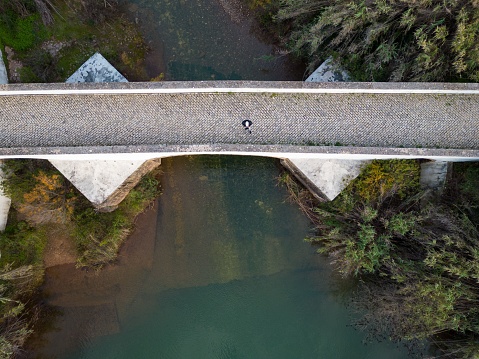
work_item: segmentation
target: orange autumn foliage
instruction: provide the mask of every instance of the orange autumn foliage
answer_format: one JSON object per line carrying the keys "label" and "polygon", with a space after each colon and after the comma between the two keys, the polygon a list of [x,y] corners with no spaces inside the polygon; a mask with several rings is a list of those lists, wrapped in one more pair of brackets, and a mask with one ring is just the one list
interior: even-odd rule
{"label": "orange autumn foliage", "polygon": [[59,174],[48,174],[40,170],[35,177],[36,183],[33,189],[23,195],[24,203],[19,207],[19,212],[23,214],[28,221],[34,223],[63,223],[67,221],[73,213],[74,205],[77,198],[73,193],[74,192],[65,185],[64,180]]}

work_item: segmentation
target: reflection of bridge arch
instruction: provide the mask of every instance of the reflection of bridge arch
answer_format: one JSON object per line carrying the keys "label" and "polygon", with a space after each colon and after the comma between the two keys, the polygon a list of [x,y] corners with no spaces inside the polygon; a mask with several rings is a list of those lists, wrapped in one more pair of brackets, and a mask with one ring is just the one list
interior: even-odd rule
{"label": "reflection of bridge arch", "polygon": [[[92,173],[119,173],[118,181],[131,170],[136,171],[148,159],[187,154],[228,154],[269,156],[301,162],[312,168],[322,161],[359,161],[374,158],[426,158],[446,161],[479,160],[479,86],[475,84],[443,84],[387,83],[383,84],[278,82],[229,82],[108,83],[96,84],[29,84],[0,86],[0,158],[43,158],[51,160],[61,171],[64,165],[78,177],[81,172],[86,179],[93,179]],[[246,117],[253,121],[252,135],[243,130],[241,123]],[[88,197],[98,205],[101,199]]]}

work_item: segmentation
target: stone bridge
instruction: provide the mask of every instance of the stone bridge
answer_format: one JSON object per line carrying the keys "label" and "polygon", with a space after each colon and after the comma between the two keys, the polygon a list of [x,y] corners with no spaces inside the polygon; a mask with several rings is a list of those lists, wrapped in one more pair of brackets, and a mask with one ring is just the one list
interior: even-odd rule
{"label": "stone bridge", "polygon": [[[479,84],[262,82],[209,82],[40,84],[0,85],[0,158],[47,158],[98,207],[112,207],[122,199],[114,193],[117,187],[133,185],[142,174],[158,164],[160,158],[188,154],[233,154],[277,157],[303,180],[311,185],[318,195],[331,200],[343,187],[333,189],[323,183],[344,183],[343,178],[356,176],[362,161],[377,158],[422,158],[440,161],[466,161],[479,159]],[[246,119],[252,120],[251,135],[240,123]]]}

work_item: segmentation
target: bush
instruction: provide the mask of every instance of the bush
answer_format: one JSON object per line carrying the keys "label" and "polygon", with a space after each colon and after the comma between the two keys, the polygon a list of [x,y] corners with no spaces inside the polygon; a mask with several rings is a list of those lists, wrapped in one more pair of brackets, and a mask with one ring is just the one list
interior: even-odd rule
{"label": "bush", "polygon": [[420,166],[418,161],[412,160],[375,160],[364,169],[358,179],[354,183],[354,190],[363,200],[368,201],[379,200],[393,191],[402,199],[417,192],[419,189]]}
{"label": "bush", "polygon": [[59,81],[60,77],[57,67],[57,59],[53,57],[49,52],[42,49],[35,49],[28,54],[24,59],[24,67],[20,71],[21,78],[22,82],[30,83],[39,82],[47,83],[50,82],[55,82]]}
{"label": "bush", "polygon": [[41,227],[39,228],[35,228],[22,221],[18,221],[14,218],[16,214],[13,210],[9,218],[8,224],[4,232],[0,232],[0,240],[1,256],[0,265],[13,264],[16,266],[35,264],[41,264],[43,259],[42,256],[47,237],[45,229]]}
{"label": "bush", "polygon": [[380,338],[385,336],[397,341],[429,339],[443,351],[445,356],[453,358],[473,358],[479,356],[479,311],[477,307],[479,296],[479,220],[474,210],[479,207],[477,191],[479,166],[471,163],[458,165],[444,197],[433,205],[424,201],[418,187],[419,166],[413,161],[375,161],[365,168],[361,174],[338,198],[331,202],[318,204],[314,211],[319,235],[308,240],[320,246],[318,252],[328,254],[342,275],[361,277],[363,285],[352,298],[353,304],[364,316],[356,322],[357,326]]}
{"label": "bush", "polygon": [[413,200],[405,213],[400,211],[404,208],[396,206],[407,196],[411,196],[419,193],[419,174],[420,170],[418,162],[414,160],[394,160],[382,161],[376,160],[365,167],[357,178],[334,201],[319,204],[315,211],[317,218],[315,222],[320,223],[318,236],[307,239],[311,242],[320,244],[319,252],[330,255],[340,271],[344,276],[357,275],[379,271],[388,272],[392,270],[387,265],[391,257],[391,253],[404,243],[405,238],[412,235],[416,227],[419,218],[416,212],[418,199]]}
{"label": "bush", "polygon": [[337,57],[352,69],[357,81],[479,81],[479,33],[476,29],[479,25],[479,8],[474,0],[459,1],[449,0],[394,1],[376,0],[371,1],[357,0],[336,0],[332,2],[325,0],[280,0],[281,7],[277,16],[278,21],[291,24],[292,30],[288,36],[289,44],[292,50],[309,58],[311,72],[322,61],[332,55]]}

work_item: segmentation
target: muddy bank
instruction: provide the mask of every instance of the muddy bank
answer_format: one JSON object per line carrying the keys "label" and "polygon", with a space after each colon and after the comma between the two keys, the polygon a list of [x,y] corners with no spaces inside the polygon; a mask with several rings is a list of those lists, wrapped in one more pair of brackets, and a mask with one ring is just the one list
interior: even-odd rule
{"label": "muddy bank", "polygon": [[[64,256],[64,264],[55,265],[47,268],[43,290],[50,304],[61,306],[74,306],[80,304],[87,304],[91,305],[119,299],[116,293],[124,294],[135,288],[122,288],[120,283],[124,282],[125,276],[142,278],[142,273],[151,269],[155,243],[155,236],[158,206],[158,199],[152,207],[139,215],[135,222],[135,229],[121,248],[116,263],[108,265],[99,271],[83,269],[77,269],[73,261],[67,262],[70,257]],[[139,285],[141,281],[134,281],[130,282]]]}
{"label": "muddy bank", "polygon": [[[152,265],[155,242],[155,236],[158,206],[158,199],[152,206],[136,218],[134,230],[128,239],[121,248],[117,262],[104,267],[101,271],[79,269],[75,267],[76,258],[72,254],[68,240],[60,236],[50,242],[45,254],[53,257],[45,259],[45,280],[42,290],[45,302],[48,307],[45,312],[52,317],[43,321],[53,321],[55,330],[48,329],[43,333],[36,333],[30,340],[26,348],[46,357],[51,357],[60,353],[64,355],[81,345],[83,341],[92,338],[116,333],[120,330],[122,321],[127,315],[136,295]],[[52,344],[43,347],[46,342]]]}

